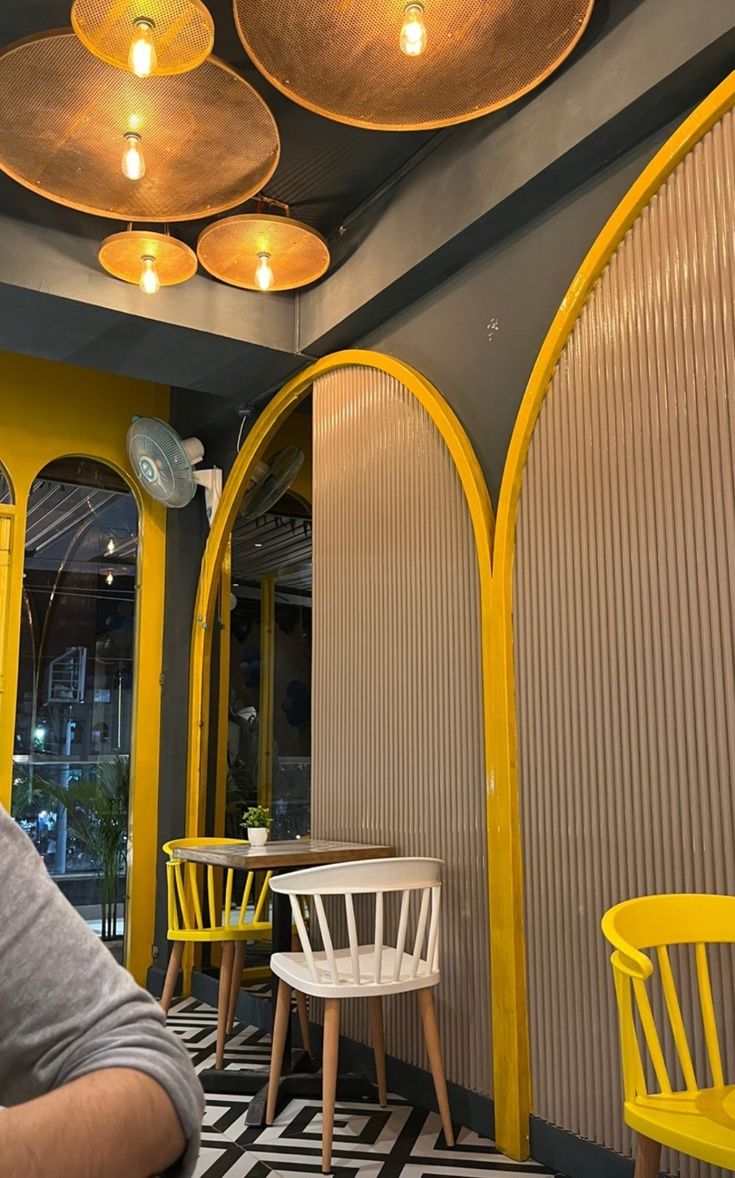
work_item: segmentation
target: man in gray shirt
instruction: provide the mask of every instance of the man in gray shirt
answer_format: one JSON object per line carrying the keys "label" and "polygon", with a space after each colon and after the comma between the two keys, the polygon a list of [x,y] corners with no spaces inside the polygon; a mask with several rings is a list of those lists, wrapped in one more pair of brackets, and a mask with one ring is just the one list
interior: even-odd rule
{"label": "man in gray shirt", "polygon": [[55,887],[29,839],[0,807],[0,1106],[0,1176],[6,1178],[145,1178],[164,1173],[183,1178],[193,1173],[198,1153],[204,1098],[185,1049],[165,1027],[161,1009],[116,962]]}

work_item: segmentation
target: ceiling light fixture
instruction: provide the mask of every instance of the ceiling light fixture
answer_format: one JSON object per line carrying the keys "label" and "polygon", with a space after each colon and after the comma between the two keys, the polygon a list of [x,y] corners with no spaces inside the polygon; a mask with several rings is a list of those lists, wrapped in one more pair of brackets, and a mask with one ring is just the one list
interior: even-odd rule
{"label": "ceiling light fixture", "polygon": [[128,59],[129,70],[139,77],[147,77],[155,72],[157,64],[157,54],[153,36],[155,25],[154,21],[143,17],[137,17],[134,22],[134,33],[130,48]]}
{"label": "ceiling light fixture", "polygon": [[87,50],[106,63],[144,78],[154,75],[171,75],[187,72],[199,66],[212,52],[214,40],[214,24],[210,13],[201,0],[74,0],[71,10],[71,22],[75,33]]}
{"label": "ceiling light fixture", "polygon": [[424,6],[420,3],[407,3],[404,10],[404,20],[400,36],[400,49],[406,56],[413,57],[420,56],[426,48],[427,40],[427,34],[424,19]]}
{"label": "ceiling light fixture", "polygon": [[322,276],[329,267],[330,255],[326,241],[315,229],[291,217],[288,206],[267,197],[260,197],[260,206],[275,206],[284,210],[285,215],[273,215],[261,211],[224,218],[207,226],[200,235],[197,245],[197,255],[202,266],[214,277],[226,283],[245,289],[264,292],[292,290],[308,285]]}
{"label": "ceiling light fixture", "polygon": [[113,538],[111,537],[108,541],[106,548],[106,552],[110,555],[114,554],[115,550],[115,543]]}
{"label": "ceiling light fixture", "polygon": [[[39,195],[88,214],[145,224],[209,218],[248,199],[267,184],[278,163],[280,147],[276,122],[262,98],[244,78],[225,63],[211,56],[198,68],[180,76],[139,78],[93,57],[71,30],[59,30],[0,49],[0,109],[3,113],[3,129],[0,138],[0,169]],[[120,172],[123,145],[127,164],[140,171],[136,154],[145,153],[146,178],[132,182]],[[142,0],[148,15],[160,26],[155,4]],[[136,141],[121,138],[127,133],[143,137]],[[129,50],[131,19],[125,53]]]}
{"label": "ceiling light fixture", "polygon": [[112,586],[114,581],[114,576],[111,571],[107,573],[105,579],[107,586]]}
{"label": "ceiling light fixture", "polygon": [[145,174],[145,164],[141,144],[141,135],[136,132],[129,131],[124,134],[125,144],[122,157],[122,172],[129,180],[134,181],[142,179]]}
{"label": "ceiling light fixture", "polygon": [[579,41],[589,21],[595,0],[442,0],[239,0],[233,0],[237,30],[250,59],[273,86],[305,108],[343,123],[376,130],[427,130],[473,120],[508,104],[534,89],[560,67]]}
{"label": "ceiling light fixture", "polygon": [[196,273],[197,261],[194,252],[183,242],[173,237],[167,232],[162,233],[133,229],[131,224],[126,231],[111,235],[102,242],[98,256],[99,263],[110,275],[132,285],[137,285],[143,293],[149,295],[157,293],[161,286],[179,285],[190,279]]}

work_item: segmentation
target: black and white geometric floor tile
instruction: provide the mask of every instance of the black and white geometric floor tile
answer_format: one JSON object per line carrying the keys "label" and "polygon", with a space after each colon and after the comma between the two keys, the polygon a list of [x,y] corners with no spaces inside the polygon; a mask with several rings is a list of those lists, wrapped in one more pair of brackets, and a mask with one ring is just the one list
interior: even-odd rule
{"label": "black and white geometric floor tile", "polygon": [[[463,1128],[459,1130],[455,1147],[446,1149],[438,1114],[414,1108],[398,1097],[391,1097],[387,1108],[366,1102],[338,1103],[335,1118],[333,1157],[335,1178],[512,1178],[520,1173],[539,1178],[550,1172],[535,1162],[516,1163],[498,1152],[491,1141]],[[273,1126],[261,1130],[244,1124],[249,1097],[208,1094],[203,1130],[202,1149],[195,1178],[302,1178],[321,1175],[321,1104],[314,1100],[293,1099],[279,1114]],[[172,1007],[168,1025],[182,1038],[198,1071],[214,1066],[216,1015],[214,1009],[189,998]],[[269,1060],[270,1038],[257,1028],[243,1027],[227,1043],[226,1068],[264,1067]]]}

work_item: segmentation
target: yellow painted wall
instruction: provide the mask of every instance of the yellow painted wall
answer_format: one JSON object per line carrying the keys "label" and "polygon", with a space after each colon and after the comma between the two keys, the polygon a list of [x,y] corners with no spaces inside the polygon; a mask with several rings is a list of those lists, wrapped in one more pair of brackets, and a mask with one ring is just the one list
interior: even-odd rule
{"label": "yellow painted wall", "polygon": [[126,431],[133,414],[168,418],[170,394],[163,386],[0,351],[0,464],[11,480],[14,505],[0,507],[0,526],[10,533],[9,554],[4,567],[0,551],[0,623],[4,638],[0,645],[0,803],[10,806],[27,497],[35,477],[46,464],[64,455],[78,455],[105,461],[127,479],[138,502],[140,530],[139,590],[136,608],[136,684],[131,772],[131,828],[127,885],[126,963],[138,980],[144,983],[154,936],[155,873],[157,853],[157,818],[164,585],[165,577],[165,510],[139,493],[127,461]]}

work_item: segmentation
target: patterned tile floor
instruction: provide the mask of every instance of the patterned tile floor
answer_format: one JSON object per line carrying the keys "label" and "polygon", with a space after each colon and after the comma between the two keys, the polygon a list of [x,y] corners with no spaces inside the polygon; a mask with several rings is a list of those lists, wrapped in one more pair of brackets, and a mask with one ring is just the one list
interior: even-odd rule
{"label": "patterned tile floor", "polygon": [[[540,1176],[550,1173],[536,1162],[515,1163],[497,1151],[492,1142],[467,1129],[460,1129],[454,1149],[445,1148],[438,1115],[411,1107],[399,1097],[391,1097],[387,1108],[367,1102],[337,1104],[333,1154],[335,1178],[480,1178],[485,1175],[497,1178],[524,1173]],[[289,1178],[302,1178],[306,1174],[320,1174],[321,1110],[319,1101],[294,1099],[282,1109],[272,1127],[264,1129],[247,1127],[244,1120],[249,1098],[208,1094],[203,1130],[202,1149],[195,1178],[266,1178],[273,1174]],[[168,1024],[185,1042],[197,1070],[214,1067],[216,1012],[210,1007],[189,998],[172,1007]],[[226,1066],[234,1069],[266,1065],[269,1057],[269,1036],[254,1027],[239,1027],[228,1042]]]}

